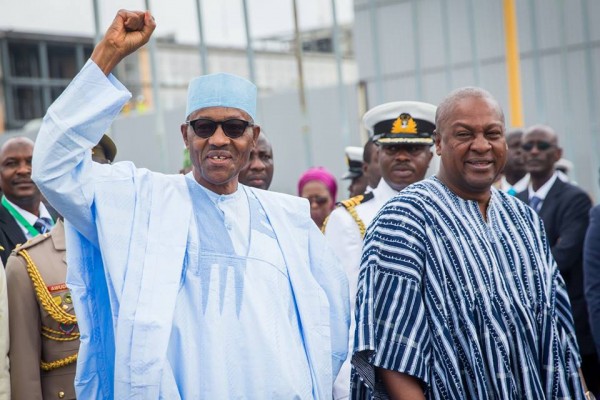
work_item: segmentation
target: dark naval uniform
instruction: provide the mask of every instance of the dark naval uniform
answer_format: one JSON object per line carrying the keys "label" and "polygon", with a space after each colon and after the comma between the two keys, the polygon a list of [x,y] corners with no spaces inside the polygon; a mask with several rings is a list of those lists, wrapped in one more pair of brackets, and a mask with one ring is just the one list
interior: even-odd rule
{"label": "dark naval uniform", "polygon": [[65,283],[67,269],[63,222],[59,220],[50,233],[39,235],[14,250],[8,260],[6,269],[8,289],[10,338],[10,365],[12,398],[16,400],[47,399],[75,399],[74,382],[77,355],[79,347],[79,333],[70,293]]}

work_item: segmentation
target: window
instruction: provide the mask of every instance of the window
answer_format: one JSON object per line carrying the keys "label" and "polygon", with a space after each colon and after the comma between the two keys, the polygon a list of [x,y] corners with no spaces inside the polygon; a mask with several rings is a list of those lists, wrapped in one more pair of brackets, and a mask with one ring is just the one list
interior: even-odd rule
{"label": "window", "polygon": [[41,77],[38,45],[33,44],[25,44],[16,42],[18,43],[9,43],[10,74],[15,77]]}
{"label": "window", "polygon": [[41,88],[33,86],[16,86],[11,88],[13,109],[13,115],[16,120],[27,121],[33,119],[42,117],[44,110],[42,110],[42,95]]}
{"label": "window", "polygon": [[6,60],[2,60],[3,74],[0,78],[5,89],[5,129],[18,129],[24,126],[29,120],[43,117],[48,107],[64,90],[90,56],[92,52],[92,40],[83,43],[74,39],[70,42],[61,38],[52,38],[44,37],[36,38],[17,33],[14,37],[0,38],[0,49],[7,55]]}
{"label": "window", "polygon": [[50,78],[71,79],[75,76],[78,70],[76,56],[76,48],[72,46],[64,46],[48,45],[47,49],[49,74],[48,75]]}

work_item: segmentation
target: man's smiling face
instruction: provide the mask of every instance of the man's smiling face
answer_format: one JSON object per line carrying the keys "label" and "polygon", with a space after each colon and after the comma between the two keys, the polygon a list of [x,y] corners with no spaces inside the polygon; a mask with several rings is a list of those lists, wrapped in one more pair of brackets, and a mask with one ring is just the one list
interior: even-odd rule
{"label": "man's smiling face", "polygon": [[[211,136],[205,139],[198,136],[194,133],[194,129],[186,124],[182,124],[181,128],[183,139],[190,152],[190,157],[193,167],[193,174],[197,182],[215,193],[224,194],[231,194],[237,190],[238,178],[239,173],[249,160],[249,156],[260,130],[259,126],[248,126],[241,137],[233,139],[225,135],[221,123]],[[219,122],[234,119],[244,120],[252,123],[251,119],[246,112],[235,108],[219,107],[210,107],[195,111],[189,116],[188,120],[192,121],[197,119],[204,118]]]}
{"label": "man's smiling face", "polygon": [[469,96],[457,100],[447,118],[437,128],[438,133],[435,140],[437,154],[441,156],[440,177],[455,193],[461,197],[469,199],[478,194],[489,192],[491,186],[503,170],[507,157],[507,149],[504,122],[498,107],[489,99],[482,96]]}

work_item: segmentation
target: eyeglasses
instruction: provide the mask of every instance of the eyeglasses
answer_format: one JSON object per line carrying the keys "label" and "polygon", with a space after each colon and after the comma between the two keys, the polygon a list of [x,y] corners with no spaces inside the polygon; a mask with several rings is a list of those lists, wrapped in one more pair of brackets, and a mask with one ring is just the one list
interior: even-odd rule
{"label": "eyeglasses", "polygon": [[320,206],[322,206],[326,204],[329,200],[329,198],[328,197],[320,196],[309,196],[311,197],[307,197],[307,199],[311,204],[315,203]]}
{"label": "eyeglasses", "polygon": [[216,121],[206,118],[200,118],[195,120],[187,121],[186,122],[194,131],[195,135],[206,140],[213,135],[217,129],[219,125],[221,126],[223,131],[226,136],[232,139],[240,138],[248,127],[255,126],[248,121],[237,119],[231,119],[220,121]]}
{"label": "eyeglasses", "polygon": [[529,152],[530,151],[532,150],[534,146],[537,147],[538,150],[543,151],[547,150],[552,147],[555,146],[551,143],[546,141],[538,141],[536,142],[530,142],[522,144],[521,148],[525,151]]}

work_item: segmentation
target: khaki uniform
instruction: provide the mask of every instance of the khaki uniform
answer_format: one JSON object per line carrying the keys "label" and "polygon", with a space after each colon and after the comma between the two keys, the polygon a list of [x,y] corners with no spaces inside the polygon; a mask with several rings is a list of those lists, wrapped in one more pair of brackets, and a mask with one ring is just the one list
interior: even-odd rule
{"label": "khaki uniform", "polygon": [[9,362],[8,354],[9,348],[9,335],[8,312],[8,306],[7,291],[6,278],[3,264],[0,259],[0,399],[10,399],[10,385]]}
{"label": "khaki uniform", "polygon": [[35,237],[13,251],[8,261],[6,270],[7,276],[9,307],[9,319],[11,343],[10,350],[11,386],[13,400],[48,399],[75,399],[74,382],[77,354],[79,347],[79,331],[75,317],[70,293],[65,284],[67,270],[64,231],[63,223],[59,221],[50,233]]}

